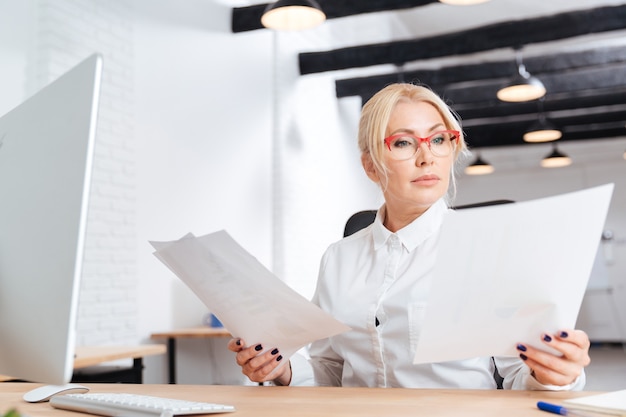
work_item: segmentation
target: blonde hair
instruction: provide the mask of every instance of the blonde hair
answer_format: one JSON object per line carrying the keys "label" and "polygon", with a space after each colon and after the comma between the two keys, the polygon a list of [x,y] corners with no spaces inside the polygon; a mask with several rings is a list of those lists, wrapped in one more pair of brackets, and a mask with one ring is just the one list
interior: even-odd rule
{"label": "blonde hair", "polygon": [[385,163],[384,152],[384,139],[391,114],[399,101],[425,102],[431,104],[436,109],[443,119],[446,129],[460,131],[459,145],[455,149],[455,163],[452,167],[451,177],[452,193],[456,192],[455,170],[463,156],[469,154],[458,117],[454,112],[439,96],[426,86],[404,83],[396,83],[387,86],[371,97],[363,107],[359,123],[358,138],[358,145],[362,155],[369,154],[372,164],[382,176],[380,187],[386,188],[388,168]]}

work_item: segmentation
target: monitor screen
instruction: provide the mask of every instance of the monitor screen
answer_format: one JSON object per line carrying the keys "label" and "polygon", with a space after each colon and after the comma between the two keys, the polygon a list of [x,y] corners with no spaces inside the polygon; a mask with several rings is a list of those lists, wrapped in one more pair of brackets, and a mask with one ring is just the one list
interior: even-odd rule
{"label": "monitor screen", "polygon": [[95,131],[102,64],[102,58],[95,53],[0,119],[0,375],[22,380],[50,384],[65,384],[71,380],[74,359],[78,297],[81,274]]}

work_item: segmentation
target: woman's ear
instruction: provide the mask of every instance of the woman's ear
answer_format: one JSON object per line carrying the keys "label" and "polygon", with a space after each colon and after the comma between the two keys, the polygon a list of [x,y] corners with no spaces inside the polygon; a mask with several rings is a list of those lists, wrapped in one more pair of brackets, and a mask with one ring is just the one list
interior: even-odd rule
{"label": "woman's ear", "polygon": [[378,173],[375,167],[369,152],[361,153],[361,159],[362,165],[368,177],[374,182],[378,184],[380,180]]}

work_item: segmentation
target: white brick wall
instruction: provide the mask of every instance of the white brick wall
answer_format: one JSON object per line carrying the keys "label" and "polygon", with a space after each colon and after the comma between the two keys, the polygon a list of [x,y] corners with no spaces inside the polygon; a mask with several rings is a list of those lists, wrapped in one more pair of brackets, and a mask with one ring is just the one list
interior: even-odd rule
{"label": "white brick wall", "polygon": [[131,11],[126,1],[75,0],[37,0],[35,4],[37,19],[33,39],[33,53],[28,62],[27,92],[29,96],[93,53],[98,52],[103,55],[104,61],[92,184],[78,322],[78,345],[94,345],[136,343],[137,337],[135,217],[135,166],[132,119],[133,115],[133,57]]}

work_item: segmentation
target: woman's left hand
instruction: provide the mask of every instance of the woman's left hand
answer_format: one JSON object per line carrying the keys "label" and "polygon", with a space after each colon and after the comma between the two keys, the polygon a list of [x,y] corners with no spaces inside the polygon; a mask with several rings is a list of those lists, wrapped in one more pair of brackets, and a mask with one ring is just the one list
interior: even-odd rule
{"label": "woman's left hand", "polygon": [[517,348],[520,357],[531,370],[532,374],[539,383],[546,385],[552,385],[563,386],[573,383],[591,361],[589,355],[590,340],[585,332],[580,330],[564,330],[554,334],[544,334],[541,339],[544,344],[560,352],[560,356],[543,351],[524,344],[518,344]]}

